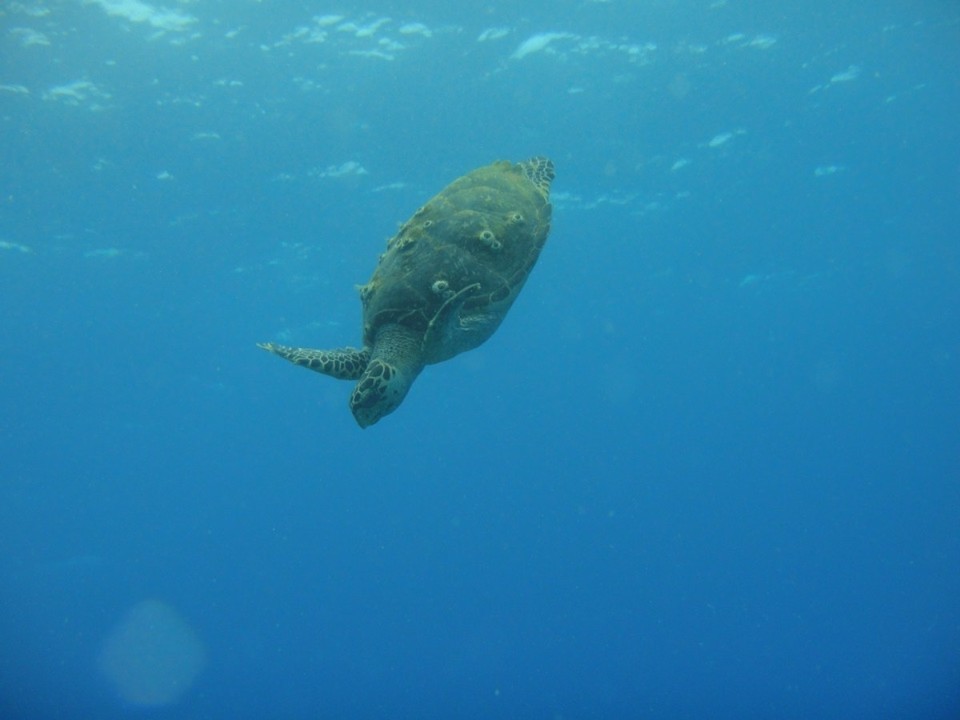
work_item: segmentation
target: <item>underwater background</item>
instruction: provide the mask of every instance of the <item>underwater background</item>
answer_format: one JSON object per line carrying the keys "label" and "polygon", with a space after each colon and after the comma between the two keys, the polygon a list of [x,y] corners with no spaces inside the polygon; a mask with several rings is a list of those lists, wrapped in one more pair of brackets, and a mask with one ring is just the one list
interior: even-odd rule
{"label": "underwater background", "polygon": [[[0,715],[4,718],[960,718],[960,13],[949,0],[561,0],[533,2],[196,0],[28,0],[0,5]],[[481,348],[425,370],[401,407],[374,427],[360,431],[346,406],[351,385],[290,366],[255,348],[257,341],[330,348],[361,342],[357,292],[396,227],[454,178],[494,160],[545,154],[556,163],[552,233],[526,287],[498,332]]]}

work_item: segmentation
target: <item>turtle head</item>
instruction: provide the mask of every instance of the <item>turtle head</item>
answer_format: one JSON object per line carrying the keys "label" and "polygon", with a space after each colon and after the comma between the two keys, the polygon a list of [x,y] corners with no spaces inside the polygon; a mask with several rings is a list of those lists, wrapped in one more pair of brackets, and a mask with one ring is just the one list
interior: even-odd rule
{"label": "turtle head", "polygon": [[364,429],[392,412],[401,404],[413,382],[423,368],[423,362],[420,338],[401,326],[391,323],[378,331],[370,360],[350,395],[350,408],[358,424]]}
{"label": "turtle head", "polygon": [[369,364],[351,393],[350,408],[358,424],[364,429],[395,410],[402,402],[419,370],[415,373],[404,372],[397,366],[380,359],[374,359]]}

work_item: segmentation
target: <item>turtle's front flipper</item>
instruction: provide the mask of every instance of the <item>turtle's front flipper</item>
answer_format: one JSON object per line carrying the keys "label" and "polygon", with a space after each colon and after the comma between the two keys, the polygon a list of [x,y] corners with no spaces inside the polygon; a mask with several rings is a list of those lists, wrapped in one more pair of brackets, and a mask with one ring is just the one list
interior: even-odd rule
{"label": "turtle's front flipper", "polygon": [[295,364],[338,379],[351,380],[358,380],[364,372],[369,362],[370,354],[368,350],[347,347],[330,350],[321,350],[306,348],[297,348],[267,343],[259,343],[258,347],[277,355]]}

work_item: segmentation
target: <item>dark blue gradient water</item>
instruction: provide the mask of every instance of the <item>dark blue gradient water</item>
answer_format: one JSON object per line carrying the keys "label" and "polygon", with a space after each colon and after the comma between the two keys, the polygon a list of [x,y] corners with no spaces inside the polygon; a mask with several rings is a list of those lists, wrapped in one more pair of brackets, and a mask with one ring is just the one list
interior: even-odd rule
{"label": "dark blue gradient water", "polygon": [[[25,0],[0,8],[0,710],[5,718],[954,718],[960,711],[960,15],[951,2],[739,2],[723,0],[343,4]],[[398,412],[361,432],[346,407],[350,386],[282,363],[254,347],[259,340],[328,348],[361,342],[357,293],[398,224],[452,179],[484,163],[540,154],[556,162],[553,230],[540,262],[500,331],[483,347],[425,371]]]}

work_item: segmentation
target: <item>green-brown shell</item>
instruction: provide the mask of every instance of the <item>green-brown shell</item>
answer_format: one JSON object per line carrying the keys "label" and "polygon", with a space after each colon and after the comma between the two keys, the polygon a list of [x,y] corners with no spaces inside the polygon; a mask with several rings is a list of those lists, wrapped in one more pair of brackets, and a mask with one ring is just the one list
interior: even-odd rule
{"label": "green-brown shell", "polygon": [[[526,280],[542,249],[550,227],[551,208],[548,198],[554,167],[548,159],[536,158],[519,164],[502,161],[477,169],[453,182],[414,214],[388,242],[370,281],[360,288],[364,321],[364,346],[373,347],[378,328],[395,322],[424,336],[424,362],[435,363],[483,343],[496,329]],[[467,332],[433,332],[439,319]],[[455,318],[449,312],[453,303],[456,307]]]}

